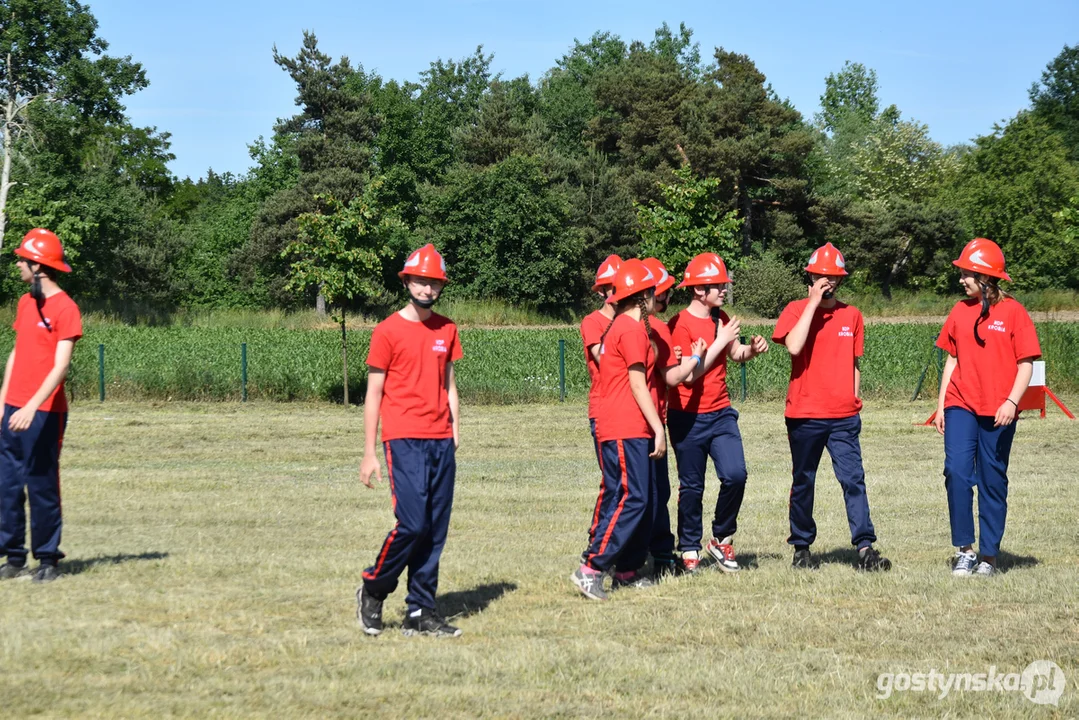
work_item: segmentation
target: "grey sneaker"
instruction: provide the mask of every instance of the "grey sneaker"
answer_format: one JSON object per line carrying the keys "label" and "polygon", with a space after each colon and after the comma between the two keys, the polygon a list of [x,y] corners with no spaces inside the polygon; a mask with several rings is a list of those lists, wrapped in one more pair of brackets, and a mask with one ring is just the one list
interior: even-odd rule
{"label": "grey sneaker", "polygon": [[612,582],[612,589],[629,588],[641,589],[653,587],[658,584],[655,580],[643,574],[638,571],[629,576],[619,578],[616,573]]}
{"label": "grey sneaker", "polygon": [[792,567],[796,569],[804,569],[815,570],[819,568],[819,563],[815,557],[813,557],[809,548],[803,548],[794,550],[792,561]]}
{"label": "grey sneaker", "polygon": [[982,560],[974,569],[972,574],[976,576],[992,576],[997,572],[995,566]]}
{"label": "grey sneaker", "polygon": [[382,613],[383,601],[375,598],[369,593],[365,593],[362,585],[357,591],[357,618],[361,624],[365,633],[372,636],[377,636],[383,631]]}
{"label": "grey sneaker", "polygon": [[56,565],[53,564],[41,563],[34,573],[32,580],[35,583],[47,583],[58,579],[61,575]]}
{"label": "grey sneaker", "polygon": [[583,566],[581,566],[572,574],[571,579],[580,592],[586,597],[593,600],[608,600],[608,597],[603,588],[604,573],[587,573],[582,570]]}
{"label": "grey sneaker", "polygon": [[953,561],[952,572],[953,576],[960,576],[964,577],[972,575],[972,571],[977,563],[977,555],[971,551],[967,552],[957,551]]}
{"label": "grey sneaker", "polygon": [[16,565],[6,561],[0,568],[0,580],[12,579],[28,575],[30,571],[26,565]]}

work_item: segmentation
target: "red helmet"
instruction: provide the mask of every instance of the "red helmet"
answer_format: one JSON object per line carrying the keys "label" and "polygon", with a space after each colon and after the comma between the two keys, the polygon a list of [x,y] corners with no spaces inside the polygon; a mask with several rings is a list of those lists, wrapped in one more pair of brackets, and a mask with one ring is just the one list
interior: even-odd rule
{"label": "red helmet", "polygon": [[1005,258],[1000,248],[994,241],[984,238],[976,238],[967,243],[957,260],[953,261],[954,266],[974,272],[1011,281],[1010,277],[1005,271]]}
{"label": "red helmet", "polygon": [[43,228],[35,228],[28,232],[24,237],[21,245],[15,250],[15,254],[27,260],[44,265],[63,272],[71,272],[71,268],[65,260],[62,246],[57,236],[52,232]]}
{"label": "red helmet", "polygon": [[671,276],[662,262],[655,258],[645,258],[642,262],[657,279],[655,291],[657,295],[664,293],[675,285],[675,279]]}
{"label": "red helmet", "polygon": [[617,255],[612,254],[602,262],[597,270],[594,284],[592,288],[593,292],[598,292],[603,286],[613,285],[613,280],[616,273],[622,263],[622,259]]}
{"label": "red helmet", "polygon": [[448,282],[448,278],[446,274],[446,264],[441,255],[432,244],[428,244],[414,251],[405,262],[403,270],[398,273],[399,277],[410,275]]}
{"label": "red helmet", "polygon": [[707,252],[697,255],[689,262],[684,273],[684,279],[678,286],[679,288],[692,286],[721,284],[730,282],[725,264],[718,254]]}
{"label": "red helmet", "polygon": [[841,252],[828,241],[826,244],[813,252],[805,269],[809,273],[824,276],[845,276],[849,274],[845,269],[845,261]]}
{"label": "red helmet", "polygon": [[657,278],[640,259],[629,259],[622,263],[615,275],[613,284],[616,292],[606,301],[610,303],[616,303],[633,295],[649,289],[656,288]]}

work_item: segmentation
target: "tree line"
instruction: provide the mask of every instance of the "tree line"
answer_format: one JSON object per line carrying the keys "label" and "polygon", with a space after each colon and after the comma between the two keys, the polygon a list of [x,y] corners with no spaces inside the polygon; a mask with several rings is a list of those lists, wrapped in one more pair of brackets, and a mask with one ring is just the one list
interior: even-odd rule
{"label": "tree line", "polygon": [[[540,78],[502,76],[481,48],[462,60],[434,60],[415,82],[383,78],[346,58],[330,58],[308,32],[296,56],[272,52],[272,59],[296,84],[296,113],[250,144],[251,168],[242,175],[212,171],[196,181],[171,176],[169,133],[131,125],[122,98],[147,86],[144,69],[131,58],[112,58],[88,8],[72,0],[0,0],[0,102],[4,106],[0,230],[8,247],[34,225],[55,229],[78,268],[69,286],[85,304],[165,308],[294,308],[326,300],[364,312],[399,300],[396,272],[411,248],[433,241],[452,267],[454,296],[532,305],[560,315],[589,305],[590,276],[606,254],[655,255],[676,270],[699,249],[718,250],[733,266],[737,298],[768,315],[801,290],[798,269],[813,248],[830,240],[845,252],[856,289],[888,295],[896,288],[943,292],[954,288],[949,262],[971,236],[989,236],[1004,248],[1018,288],[1079,288],[1079,46],[1066,46],[1029,88],[1030,106],[970,144],[944,148],[930,137],[929,128],[883,102],[875,71],[852,61],[826,77],[818,113],[806,118],[778,94],[749,57],[720,47],[705,57],[689,28],[661,26],[650,40],[628,42],[606,31],[574,44]],[[9,300],[23,289],[9,276],[0,289]]]}

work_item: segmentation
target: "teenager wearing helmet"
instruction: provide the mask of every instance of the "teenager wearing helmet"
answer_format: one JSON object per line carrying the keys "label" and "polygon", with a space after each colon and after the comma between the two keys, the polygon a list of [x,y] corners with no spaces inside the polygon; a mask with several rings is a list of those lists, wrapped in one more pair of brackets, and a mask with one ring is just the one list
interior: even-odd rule
{"label": "teenager wearing helmet", "polygon": [[450,625],[437,613],[435,601],[440,555],[445,544],[452,506],[456,470],[455,451],[459,443],[459,404],[453,364],[463,357],[455,323],[431,310],[447,281],[445,261],[430,243],[410,254],[399,275],[410,297],[409,304],[380,323],[372,333],[367,361],[369,372],[364,411],[365,447],[359,477],[367,487],[373,488],[372,477],[383,480],[376,447],[380,420],[383,444],[396,523],[385,540],[372,566],[363,571],[363,583],[357,592],[359,619],[366,634],[377,635],[383,630],[382,607],[385,598],[396,589],[399,576],[408,568],[407,612],[402,628],[405,635],[459,636],[462,631]]}
{"label": "teenager wearing helmet", "polygon": [[735,557],[733,541],[747,476],[742,440],[737,424],[738,412],[731,407],[726,380],[726,364],[728,357],[736,362],[745,362],[766,351],[769,345],[762,336],[754,336],[748,345],[739,341],[740,322],[721,311],[730,281],[724,261],[714,253],[701,253],[689,262],[680,287],[690,287],[693,297],[688,307],[672,318],[669,324],[674,345],[684,349],[700,338],[725,350],[709,354],[687,380],[669,392],[668,424],[679,473],[678,541],[684,571],[697,571],[702,543],[702,513],[707,459],[711,456],[721,483],[712,526],[713,536],[707,548],[721,570],[732,574],[740,569]]}
{"label": "teenager wearing helmet", "polygon": [[59,459],[69,411],[63,388],[75,342],[83,335],[79,307],[57,284],[58,273],[71,272],[58,237],[49,230],[38,228],[27,233],[16,252],[21,279],[31,286],[30,292],[20,298],[14,325],[16,333],[15,345],[7,360],[0,396],[4,409],[0,432],[0,553],[8,558],[0,570],[0,579],[8,579],[27,574],[26,526],[25,501],[29,501],[31,520],[31,551],[40,564],[33,576],[34,582],[49,582],[59,577],[58,562],[65,556],[60,550],[62,523]]}
{"label": "teenager wearing helmet", "polygon": [[860,360],[864,350],[864,321],[859,309],[836,300],[835,293],[847,273],[843,255],[830,242],[814,251],[805,270],[811,279],[807,298],[789,303],[778,318],[772,341],[784,345],[791,354],[791,376],[786,401],[785,416],[793,467],[789,509],[790,536],[788,542],[794,547],[793,568],[817,567],[809,549],[817,536],[813,516],[815,477],[823,452],[827,447],[838,482],[842,485],[852,542],[858,552],[858,569],[871,571],[889,570],[892,564],[871,545],[877,540],[870,515],[860,448]]}
{"label": "teenager wearing helmet", "polygon": [[[596,273],[592,291],[600,295],[603,301],[602,307],[586,316],[581,322],[580,330],[586,363],[590,379],[590,389],[588,401],[588,416],[595,453],[602,472],[602,460],[596,436],[596,416],[598,412],[600,396],[599,369],[600,347],[603,334],[615,315],[615,307],[607,301],[614,291],[614,277],[622,262],[620,256],[611,254],[601,263]],[[604,498],[602,475],[600,489],[588,535],[588,546],[592,543],[596,526],[600,517],[600,504]],[[587,555],[587,549],[582,555],[582,563]]]}
{"label": "teenager wearing helmet", "polygon": [[[652,339],[656,346],[655,381],[653,385],[653,398],[662,423],[666,423],[669,388],[676,386],[687,379],[695,368],[705,360],[708,344],[699,338],[685,355],[674,347],[669,328],[656,315],[667,310],[671,290],[676,282],[661,261],[655,258],[646,258],[642,262],[657,279],[655,291],[654,312],[649,318]],[[679,567],[675,553],[675,539],[672,533],[668,506],[671,494],[667,456],[654,460],[656,495],[656,507],[649,550],[653,558],[655,577],[661,577],[675,574]],[[718,347],[713,352],[713,363],[715,354],[723,349]]]}
{"label": "teenager wearing helmet", "polygon": [[[934,421],[937,431],[944,436],[945,456],[944,472],[953,547],[957,547],[952,571],[955,576],[993,575],[1006,522],[1008,482],[1007,472],[1019,402],[1030,381],[1034,360],[1042,356],[1036,330],[1025,308],[999,288],[999,280],[1010,281],[1002,251],[993,241],[978,237],[968,243],[953,264],[961,269],[960,284],[968,298],[957,303],[947,318],[936,344],[947,353]],[[973,490],[978,487],[980,563],[974,551]]]}
{"label": "teenager wearing helmet", "polygon": [[663,458],[666,452],[665,434],[649,388],[654,382],[655,349],[650,339],[650,315],[654,306],[654,290],[657,279],[639,259],[624,261],[615,275],[614,292],[607,300],[617,309],[602,338],[600,366],[601,402],[596,419],[596,435],[599,442],[604,483],[599,501],[600,517],[586,558],[570,578],[582,594],[593,600],[607,600],[602,580],[608,571],[614,571],[614,586],[642,587],[652,583],[639,572],[646,560],[651,533],[655,499],[653,459]]}

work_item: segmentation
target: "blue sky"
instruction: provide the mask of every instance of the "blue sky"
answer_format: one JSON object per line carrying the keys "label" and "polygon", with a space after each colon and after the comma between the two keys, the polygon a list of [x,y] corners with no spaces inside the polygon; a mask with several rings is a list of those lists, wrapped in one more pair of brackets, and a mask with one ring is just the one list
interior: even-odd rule
{"label": "blue sky", "polygon": [[316,32],[322,49],[336,58],[343,55],[386,78],[412,80],[435,59],[466,57],[480,44],[495,56],[493,68],[511,77],[526,73],[536,81],[577,39],[585,40],[599,29],[646,42],[664,21],[675,28],[683,21],[692,29],[706,59],[717,45],[751,56],[780,96],[789,98],[806,117],[817,111],[825,76],[852,59],[878,71],[882,105],[896,103],[905,116],[928,124],[933,138],[946,145],[971,140],[1027,106],[1027,90],[1065,45],[1079,43],[1079,2],[873,2],[728,2],[548,1],[446,0],[439,2],[297,2],[233,0],[170,2],[159,0],[90,0],[111,54],[131,56],[144,65],[152,85],[126,102],[132,122],[172,133],[173,171],[179,176],[203,177],[207,169],[244,173],[250,164],[246,146],[260,135],[270,136],[275,120],[295,113],[295,87],[272,60],[272,46],[289,56],[297,53],[304,29]]}

